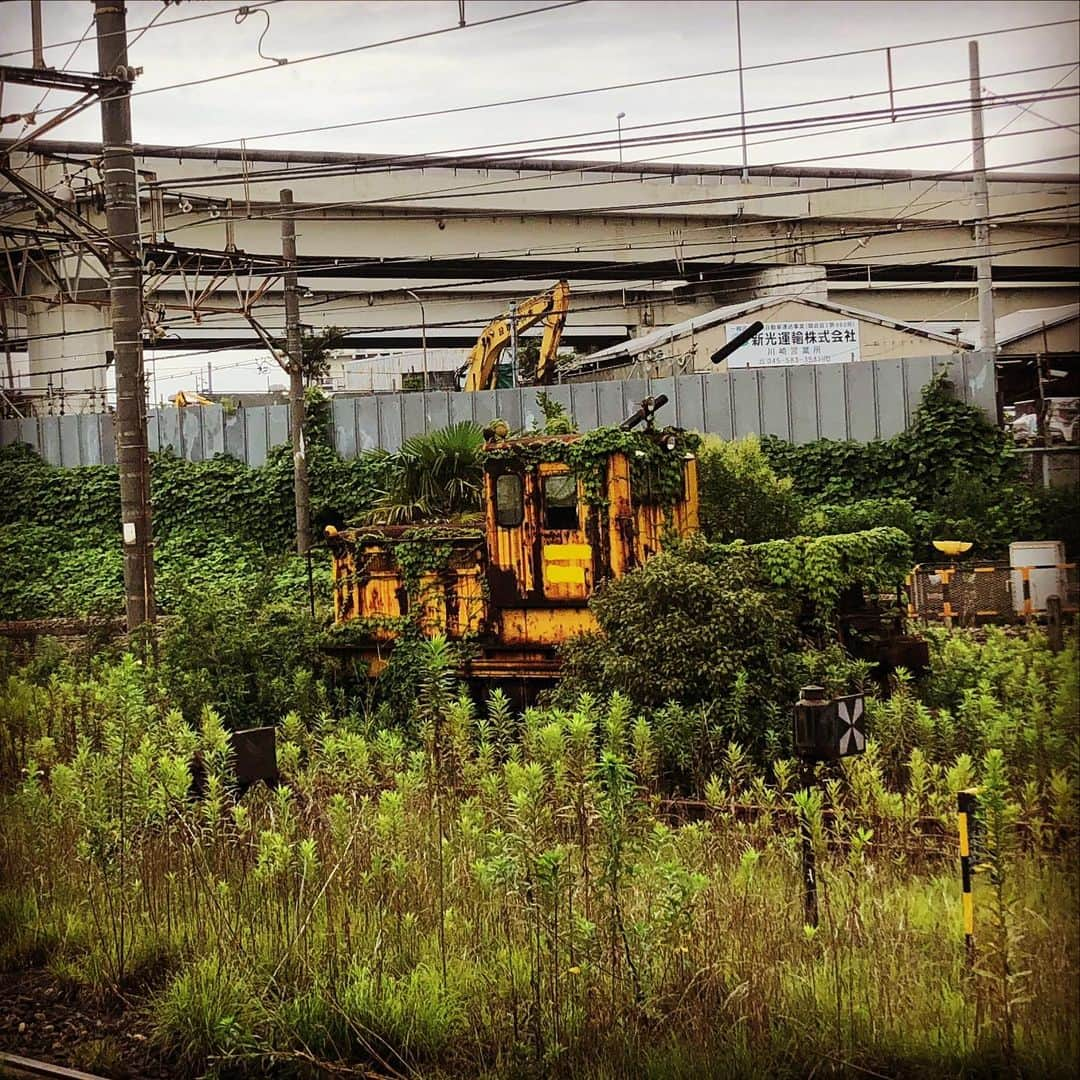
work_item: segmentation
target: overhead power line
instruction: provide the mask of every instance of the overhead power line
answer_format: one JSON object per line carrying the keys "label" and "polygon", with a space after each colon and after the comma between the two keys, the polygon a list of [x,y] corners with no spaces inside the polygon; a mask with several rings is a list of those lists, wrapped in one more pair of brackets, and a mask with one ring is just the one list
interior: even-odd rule
{"label": "overhead power line", "polygon": [[[1040,241],[1036,243],[1016,245],[995,252],[996,258],[1077,245],[1075,239]],[[828,280],[841,281],[848,277],[854,280],[861,280],[867,271],[863,265],[854,265],[849,268],[836,267],[833,278],[827,280],[817,277],[788,281],[787,286],[803,284],[828,284]],[[717,280],[714,284],[735,293],[758,287],[758,270]],[[946,258],[899,264],[906,268],[925,269],[973,261],[974,256],[967,254]],[[473,320],[458,320],[426,323],[428,330],[483,328],[490,320],[486,317]],[[910,256],[954,252],[955,246],[911,249],[887,253],[889,257],[898,259]],[[344,328],[348,330],[390,333],[418,329],[415,323],[386,326],[364,325]],[[96,364],[60,368],[50,371],[34,371],[34,377],[71,372],[107,369],[111,365],[100,363]],[[574,306],[571,310],[572,316],[598,311],[619,310],[627,305],[620,303]],[[199,326],[204,326],[216,316],[235,317],[235,312],[204,312],[199,315]],[[332,315],[351,310],[367,310],[368,304],[355,304],[334,308]],[[171,327],[194,325],[194,318],[187,317],[168,321]],[[688,263],[728,253],[724,251],[686,257]],[[302,314],[325,305],[325,301],[302,305]],[[208,352],[241,347],[243,342],[239,341],[227,346],[216,347]],[[746,282],[743,288],[732,288],[732,282]],[[789,296],[778,295],[776,300],[795,299]],[[780,245],[769,250],[783,250],[786,245]],[[98,330],[74,331],[74,333],[90,333]],[[393,289],[390,293],[399,294],[401,289]],[[804,246],[805,242],[786,246]],[[883,235],[891,230],[882,230]],[[522,280],[533,280],[525,276]],[[70,333],[62,336],[75,336]]]}
{"label": "overhead power line", "polygon": [[329,59],[392,45],[430,38],[463,30],[479,28],[586,3],[590,0],[562,0],[549,5],[472,21],[463,26],[458,23],[428,31],[422,31],[387,39],[301,57],[284,63],[276,61],[252,67],[191,80],[133,91],[130,95],[132,98],[214,83],[267,70],[279,70],[285,67],[293,68],[302,64]]}
{"label": "overhead power line", "polygon": [[[205,143],[187,144],[179,149],[193,149],[258,141],[269,139],[449,115],[631,89],[710,78],[739,73],[739,66],[700,72],[590,87],[460,106],[455,106],[335,124],[241,136]],[[743,72],[884,52],[888,49],[894,51],[975,38],[988,37],[1080,23],[1080,18],[1030,24],[986,32],[975,32],[884,46],[815,55],[742,66]]]}
{"label": "overhead power line", "polygon": [[[172,181],[158,181],[155,186],[177,190],[201,184],[220,185],[242,180],[248,183],[268,183],[286,177],[291,181],[397,170],[408,170],[453,157],[455,164],[468,162],[471,158],[485,163],[512,156],[514,161],[568,151],[605,150],[621,144],[628,147],[692,141],[718,134],[742,134],[742,125],[634,135],[630,132],[739,116],[736,111],[670,120],[624,128],[621,140],[609,128],[536,138],[459,146],[421,154],[390,154],[305,164],[292,161],[273,168],[197,174]],[[746,126],[749,133],[794,132],[870,119],[902,124],[970,110],[971,100],[967,98],[802,117],[777,118]],[[995,96],[992,107],[1016,107],[1030,99],[1043,101],[1054,87],[1032,89]],[[855,98],[884,96],[884,90],[777,106],[752,111],[773,113]],[[551,166],[575,172],[611,168],[614,163],[591,163],[583,170],[579,161],[552,161]],[[603,140],[563,146],[563,140],[601,134]],[[902,88],[898,92],[940,87],[966,79]],[[624,172],[655,159],[627,161],[617,171]],[[1053,97],[1069,96],[1069,87]],[[453,187],[437,189],[435,193],[458,190]],[[776,165],[753,165],[754,170]],[[486,183],[508,182],[504,177]],[[1069,65],[1047,65],[1045,70]]]}
{"label": "overhead power line", "polygon": [[[250,5],[222,9],[175,19],[162,23],[155,21],[167,8],[162,8],[150,23],[128,28],[127,33],[140,35],[151,29],[162,29],[218,16],[237,13],[246,10],[251,12],[280,3],[283,0],[259,0]],[[43,45],[43,50],[49,50],[75,44],[81,44],[83,39],[71,39]],[[23,48],[0,53],[0,59],[18,55],[32,54],[32,48]],[[103,40],[111,38],[114,34],[106,33],[98,36]],[[129,42],[129,46],[135,42]]]}

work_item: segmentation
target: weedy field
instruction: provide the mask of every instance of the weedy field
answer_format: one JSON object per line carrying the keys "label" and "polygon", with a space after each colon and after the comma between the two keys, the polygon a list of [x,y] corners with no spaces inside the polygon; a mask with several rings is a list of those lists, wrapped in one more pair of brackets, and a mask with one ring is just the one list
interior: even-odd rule
{"label": "weedy field", "polygon": [[[282,687],[278,751],[283,783],[238,797],[232,785],[227,728],[213,706],[180,712],[172,660],[113,655],[78,664],[46,648],[24,663],[6,657],[0,689],[0,966],[44,971],[84,1008],[123,1009],[169,1076],[579,1076],[583,1077],[1072,1075],[1080,1051],[1077,793],[1080,696],[1076,639],[1055,656],[1040,631],[931,632],[932,673],[916,682],[901,674],[889,695],[871,699],[869,752],[822,771],[813,795],[800,792],[793,760],[733,737],[739,726],[711,706],[638,708],[627,697],[579,694],[517,716],[498,693],[478,706],[453,683],[450,654],[439,640],[421,646],[416,697],[407,723],[389,722],[386,710],[341,709],[332,687],[299,671]],[[980,786],[975,967],[965,961],[956,848],[955,793]],[[803,925],[798,842],[799,821],[809,822],[818,859],[821,919],[816,930]],[[68,1047],[69,1063],[121,1075],[127,1053],[118,1034]],[[816,677],[837,688],[860,678],[859,666],[818,653]],[[206,772],[203,795],[191,795],[195,758]]]}

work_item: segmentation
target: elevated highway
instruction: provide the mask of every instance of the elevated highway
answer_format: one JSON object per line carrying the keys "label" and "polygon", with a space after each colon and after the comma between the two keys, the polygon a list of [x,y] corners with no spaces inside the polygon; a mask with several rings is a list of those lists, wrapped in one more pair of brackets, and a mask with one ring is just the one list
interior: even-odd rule
{"label": "elevated highway", "polygon": [[[259,347],[242,312],[249,310],[273,333],[282,332],[279,190],[294,191],[304,323],[348,328],[348,344],[360,348],[471,344],[480,327],[511,304],[564,276],[571,281],[572,302],[564,340],[570,346],[607,343],[768,292],[828,298],[905,320],[946,327],[974,320],[973,195],[970,176],[878,170],[776,168],[742,174],[738,167],[636,164],[536,159],[414,157],[138,146],[149,340],[158,348]],[[63,383],[69,393],[103,386],[109,317],[99,242],[73,239],[70,213],[104,231],[97,144],[45,140],[11,156],[16,173],[57,202],[37,202],[10,181],[0,182],[0,268],[9,348],[28,351],[34,386]],[[1064,303],[1074,296],[1080,260],[1080,184],[1074,175],[992,174],[990,192],[995,300],[998,313]]]}

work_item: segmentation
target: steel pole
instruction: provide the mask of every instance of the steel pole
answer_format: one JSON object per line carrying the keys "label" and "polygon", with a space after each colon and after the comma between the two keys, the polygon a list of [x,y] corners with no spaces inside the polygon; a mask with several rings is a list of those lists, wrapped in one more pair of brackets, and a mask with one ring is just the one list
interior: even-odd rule
{"label": "steel pole", "polygon": [[115,437],[120,486],[127,624],[129,631],[155,620],[153,545],[150,501],[145,382],[141,331],[142,311],[142,279],[137,181],[132,144],[130,101],[130,72],[127,57],[125,8],[116,0],[94,0],[99,72],[122,79],[101,93],[102,167],[108,235],[114,243],[109,256],[110,306],[116,376]]}
{"label": "steel pole", "polygon": [[293,192],[284,188],[280,193],[282,257],[287,268],[284,277],[284,292],[288,362],[290,413],[290,440],[293,450],[294,472],[294,492],[297,553],[305,555],[311,545],[310,496],[303,427],[305,416],[304,385],[297,276],[295,269],[296,258],[295,221],[293,210]]}
{"label": "steel pole", "polygon": [[978,302],[980,326],[980,349],[996,354],[996,340],[992,286],[991,251],[989,236],[989,200],[987,183],[978,41],[970,41],[969,47],[973,180],[976,219],[975,224],[975,240],[978,253],[977,269]]}
{"label": "steel pole", "polygon": [[419,296],[412,290],[404,290],[418,305],[420,310],[422,343],[423,387],[425,393],[429,388],[429,379],[428,350],[426,332],[426,317],[423,303]]}

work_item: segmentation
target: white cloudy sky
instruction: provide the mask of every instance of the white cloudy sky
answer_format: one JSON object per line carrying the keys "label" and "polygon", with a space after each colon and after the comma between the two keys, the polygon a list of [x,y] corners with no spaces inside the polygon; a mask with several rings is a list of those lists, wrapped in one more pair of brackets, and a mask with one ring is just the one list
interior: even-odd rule
{"label": "white cloudy sky", "polygon": [[[588,0],[570,7],[293,66],[288,65],[201,86],[143,94],[134,100],[135,139],[149,144],[233,143],[245,137],[534,95],[730,68],[736,65],[735,4],[729,0]],[[263,146],[367,152],[427,152],[614,127],[616,112],[625,111],[624,128],[738,110],[738,80],[726,75],[537,103],[268,139]],[[747,66],[955,35],[969,35],[1077,16],[1074,0],[905,2],[742,0],[743,58]],[[262,44],[264,54],[296,61],[306,56],[458,25],[458,0],[285,0],[267,6],[271,22]],[[131,62],[145,68],[135,87],[140,92],[265,64],[256,51],[267,17],[254,12],[240,26],[219,0],[188,0],[171,6],[130,49]],[[966,146],[906,150],[902,147],[968,135],[966,116],[751,147],[751,163],[763,164],[820,155],[851,164],[939,169],[963,160]],[[1076,84],[1077,28],[1073,25],[982,38],[983,83],[992,94]],[[745,77],[746,108],[756,110],[828,97],[883,91],[887,85],[884,53],[749,70]],[[1011,120],[1009,135],[991,144],[990,163],[997,166],[1077,151],[1076,134],[1069,130],[1014,135],[1049,123],[1014,107],[990,110],[989,133]],[[967,40],[893,50],[893,72],[896,88],[967,76]],[[96,67],[89,0],[43,0],[45,43],[88,37],[68,66],[83,71]],[[29,0],[0,3],[0,37],[3,52],[30,45]],[[465,0],[469,21],[543,8],[558,0]],[[97,110],[88,110],[51,137],[98,138]],[[1053,123],[1076,122],[1076,95],[1034,107]],[[966,85],[958,84],[897,96],[900,104],[966,96]],[[128,0],[128,26],[137,29],[162,10],[161,0]],[[733,162],[739,159],[738,140],[725,139],[690,160]],[[39,94],[7,88],[2,112],[27,108]],[[59,67],[71,53],[72,45],[48,50],[47,61]],[[224,14],[170,27],[166,23],[210,10]],[[884,96],[854,100],[850,109],[883,107]],[[1051,64],[1063,67],[1013,77],[1003,72]],[[856,151],[885,148],[890,153],[849,158]],[[64,103],[64,95],[54,91],[45,108]],[[28,63],[24,54],[3,58],[5,63]]]}
{"label": "white cloudy sky", "polygon": [[[736,66],[735,4],[729,0],[591,0],[554,11],[538,11],[558,0],[465,0],[469,23],[517,12],[535,12],[515,19],[299,64],[307,56],[458,25],[458,0],[282,0],[267,6],[271,24],[262,41],[263,55],[289,58],[290,64],[199,86],[145,92],[265,64],[257,50],[267,17],[256,12],[238,25],[229,9],[239,5],[217,0],[188,0],[170,6],[130,48],[130,61],[144,68],[133,104],[134,138],[141,143],[233,145],[243,136],[254,146],[371,153],[436,152],[613,129],[620,110],[627,138],[635,126],[735,113],[739,106],[737,76],[722,75],[412,120],[370,123],[398,115],[724,69]],[[885,106],[885,53],[793,63],[801,59],[842,51],[891,46],[896,89],[956,78],[954,85],[896,94],[899,105],[967,97],[967,36],[980,37],[984,89],[989,94],[1072,87],[1079,81],[1077,24],[989,36],[990,31],[1078,17],[1076,0],[908,2],[742,0],[741,13],[746,107],[755,121]],[[822,159],[822,164],[891,168],[951,169],[968,166],[969,118],[960,115],[928,121],[878,125],[861,131],[764,142],[749,149],[751,165]],[[989,165],[1002,169],[1041,159],[1059,158],[1030,168],[1071,173],[1077,166],[1077,95],[989,111]],[[66,45],[45,52],[48,63],[85,72],[95,68],[90,0],[43,0],[45,43],[88,37],[79,49]],[[627,158],[738,163],[739,139],[723,136],[690,146],[674,144],[625,153]],[[0,53],[30,46],[29,0],[0,2]],[[58,128],[49,138],[96,139],[101,135],[96,108]],[[162,11],[161,0],[128,0],[128,26],[138,29]],[[2,99],[3,114],[29,109],[41,94],[8,86]],[[792,110],[796,102],[872,93],[878,96]],[[256,139],[290,130],[360,122],[360,127]],[[169,22],[206,11],[223,14],[170,27]],[[901,48],[907,43],[955,35],[962,40]],[[25,53],[0,57],[0,63],[29,64]],[[52,92],[44,108],[64,104],[65,94]],[[1046,65],[1062,65],[1028,74],[1005,74]],[[21,123],[4,127],[3,136],[22,133]],[[587,153],[589,157],[616,157],[615,150]],[[690,126],[728,125],[730,118]]]}

